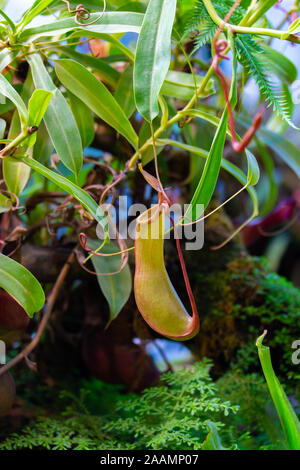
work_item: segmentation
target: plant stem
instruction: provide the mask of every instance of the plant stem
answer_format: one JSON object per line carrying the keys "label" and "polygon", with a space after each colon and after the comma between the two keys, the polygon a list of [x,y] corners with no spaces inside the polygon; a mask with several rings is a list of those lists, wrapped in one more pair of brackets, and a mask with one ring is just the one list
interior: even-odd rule
{"label": "plant stem", "polygon": [[71,265],[75,259],[75,251],[73,250],[63,267],[55,283],[51,292],[48,297],[47,303],[44,314],[38,327],[36,334],[30,343],[15,357],[5,365],[0,368],[0,376],[6,372],[28,356],[38,344],[51,316],[52,311],[61,288],[64,281],[69,271]]}
{"label": "plant stem", "polygon": [[[278,1],[276,0],[268,0],[265,2],[261,1],[258,8],[255,1],[252,2],[252,6],[239,25],[234,25],[226,23],[219,17],[210,0],[203,0],[205,6],[209,14],[213,20],[218,26],[222,26],[225,30],[230,28],[232,33],[251,34],[265,35],[272,37],[281,38],[281,35],[285,33],[275,29],[255,28],[249,27],[254,23],[272,6]],[[203,79],[203,80],[193,97],[187,105],[172,118],[158,128],[154,134],[154,139],[158,138],[166,128],[176,123],[182,118],[182,114],[187,112],[194,104],[197,100],[199,95],[204,91],[207,84],[214,72],[213,66],[211,65]],[[134,166],[148,146],[152,144],[152,137],[150,137],[137,151],[132,157],[129,162],[128,169],[133,169]],[[300,37],[291,34],[287,39],[291,42],[300,43]],[[224,56],[230,50],[230,46],[223,52]],[[256,8],[255,11],[252,15],[252,8]]]}

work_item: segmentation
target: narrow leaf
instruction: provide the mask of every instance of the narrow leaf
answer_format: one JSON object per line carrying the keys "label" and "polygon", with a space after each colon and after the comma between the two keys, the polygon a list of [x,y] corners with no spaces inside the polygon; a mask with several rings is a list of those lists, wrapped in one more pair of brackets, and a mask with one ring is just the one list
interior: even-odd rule
{"label": "narrow leaf", "polygon": [[69,98],[71,109],[76,120],[77,124],[80,134],[83,148],[84,148],[90,145],[94,139],[95,134],[94,125],[94,120],[92,114],[90,110],[83,102],[70,92],[69,93]]}
{"label": "narrow leaf", "polygon": [[62,59],[55,62],[55,70],[59,79],[65,87],[80,99],[103,120],[121,134],[136,148],[138,143],[138,138],[131,124],[123,111],[107,88],[90,72],[82,65],[72,60]]}
{"label": "narrow leaf", "polygon": [[258,349],[258,353],[265,378],[266,379],[270,394],[276,409],[282,426],[287,443],[290,450],[300,450],[300,423],[279,381],[276,376],[272,366],[271,357],[269,347],[264,346],[262,342],[267,332],[265,331],[257,340],[256,344]]}
{"label": "narrow leaf", "polygon": [[[138,33],[140,30],[144,15],[140,13],[130,12],[106,12],[100,20],[94,24],[89,26],[81,26],[76,23],[74,17],[66,18],[42,25],[25,29],[18,35],[18,41],[23,42],[30,39],[31,41],[39,37],[52,35],[55,36],[64,34],[70,31],[78,30],[82,32],[90,32],[110,34],[132,32]],[[99,13],[92,13],[88,22],[93,21],[99,17]]]}
{"label": "narrow leaf", "polygon": [[146,12],[137,44],[136,55],[134,66],[134,89],[136,105],[138,110],[147,121],[152,121],[158,114],[159,110],[158,101],[158,97],[162,86],[169,68],[171,56],[171,35],[176,9],[176,0],[150,0]]}
{"label": "narrow leaf", "polygon": [[121,75],[120,79],[119,79],[115,94],[115,98],[127,117],[130,118],[136,108],[135,103],[133,91],[133,67],[129,65]]}
{"label": "narrow leaf", "polygon": [[0,76],[0,93],[5,96],[13,102],[17,109],[19,114],[21,123],[22,124],[22,128],[25,132],[25,130],[28,124],[28,113],[24,102],[18,93],[6,79],[1,73]]}
{"label": "narrow leaf", "polygon": [[53,96],[49,104],[46,112],[44,118],[45,123],[50,137],[58,155],[67,168],[77,175],[82,166],[82,146],[79,131],[74,117],[70,108],[61,92],[54,85],[43,63],[41,56],[37,54],[28,56],[28,61],[31,67],[34,82],[36,87],[52,92]]}
{"label": "narrow leaf", "polygon": [[57,47],[56,49],[60,52],[69,57],[75,60],[85,66],[90,68],[99,75],[104,82],[111,86],[115,88],[117,84],[120,77],[120,73],[116,69],[112,67],[103,60],[101,58],[97,58],[87,54],[83,54],[78,52],[70,47],[62,46],[61,48]]}

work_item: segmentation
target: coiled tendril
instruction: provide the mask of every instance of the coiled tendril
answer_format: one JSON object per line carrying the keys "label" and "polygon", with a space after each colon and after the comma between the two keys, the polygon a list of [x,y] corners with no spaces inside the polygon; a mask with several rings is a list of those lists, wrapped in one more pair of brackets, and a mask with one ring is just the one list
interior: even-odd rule
{"label": "coiled tendril", "polygon": [[84,26],[88,26],[93,24],[99,21],[103,16],[106,10],[106,0],[104,0],[104,4],[102,13],[99,16],[99,17],[94,20],[87,23],[86,21],[90,20],[91,13],[85,8],[83,4],[78,4],[74,10],[71,9],[70,2],[67,0],[61,0],[67,5],[68,11],[71,14],[75,13],[75,22],[79,25]]}

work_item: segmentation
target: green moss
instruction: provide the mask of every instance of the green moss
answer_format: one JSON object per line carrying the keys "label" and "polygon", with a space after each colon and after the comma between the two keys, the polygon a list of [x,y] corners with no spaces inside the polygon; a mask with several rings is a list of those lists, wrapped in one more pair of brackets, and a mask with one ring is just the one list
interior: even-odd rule
{"label": "green moss", "polygon": [[230,363],[235,364],[245,372],[253,372],[260,371],[255,344],[256,337],[266,329],[268,330],[269,345],[272,349],[272,359],[277,373],[282,380],[292,386],[297,385],[296,377],[299,372],[297,365],[293,364],[291,359],[293,351],[291,345],[300,336],[300,290],[294,286],[284,278],[268,271],[263,259],[249,256],[239,256],[225,265],[222,269],[207,275],[201,271],[195,279],[196,284],[195,293],[202,321],[202,328],[193,350],[201,356],[211,357],[215,363],[214,374],[219,376],[227,369]]}

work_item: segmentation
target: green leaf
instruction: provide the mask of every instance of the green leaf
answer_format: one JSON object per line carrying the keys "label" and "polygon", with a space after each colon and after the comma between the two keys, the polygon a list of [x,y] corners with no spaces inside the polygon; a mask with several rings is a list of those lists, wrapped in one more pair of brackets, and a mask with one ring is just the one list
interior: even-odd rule
{"label": "green leaf", "polygon": [[150,0],[146,12],[137,44],[135,61],[134,66],[134,90],[136,105],[139,112],[149,122],[153,120],[159,113],[158,98],[159,94],[169,68],[171,56],[171,35],[176,9],[176,0]]}
{"label": "green leaf", "polygon": [[114,95],[116,100],[124,112],[127,117],[130,118],[135,110],[136,109],[133,91],[133,67],[129,65],[121,75]]}
{"label": "green leaf", "polygon": [[[220,120],[207,158],[205,164],[201,177],[190,204],[186,212],[185,216],[191,220],[195,220],[195,213],[199,218],[199,213],[195,210],[197,204],[203,204],[203,210],[207,207],[213,194],[217,181],[222,160],[222,155],[226,137],[228,120],[228,112],[226,107]],[[247,185],[254,185],[258,182],[259,176],[259,168],[255,158],[247,149],[246,154],[248,165],[248,170]],[[237,102],[236,83],[236,77],[237,59],[232,38],[230,38],[233,54],[232,75],[232,79],[229,99],[230,99],[231,104],[233,110]],[[253,211],[252,218],[258,214],[258,203],[255,191],[251,196],[253,201]]]}
{"label": "green leaf", "polygon": [[131,124],[123,111],[115,99],[105,86],[90,72],[82,65],[72,60],[62,59],[55,62],[55,70],[58,77],[65,87],[80,99],[97,115],[121,134],[136,148],[138,143],[138,138]]}
{"label": "green leaf", "polygon": [[[70,31],[78,30],[84,33],[90,32],[110,34],[132,32],[139,33],[144,16],[142,13],[129,12],[106,12],[100,20],[94,24],[89,26],[81,26],[76,23],[74,17],[66,18],[54,21],[50,23],[30,28],[26,28],[19,34],[17,38],[19,42],[23,42],[29,40],[33,41],[35,39],[42,36],[55,36],[64,34]],[[93,21],[99,17],[99,13],[92,13],[90,17],[89,21]]]}
{"label": "green leaf", "polygon": [[297,18],[289,27],[287,31],[281,35],[281,39],[286,39],[288,38],[290,34],[296,34],[300,32],[300,18]]}
{"label": "green leaf", "polygon": [[276,376],[272,366],[270,351],[269,347],[264,346],[262,342],[267,332],[266,330],[257,340],[256,344],[258,349],[258,354],[271,397],[278,414],[288,447],[291,450],[300,450],[300,423],[279,381]]}
{"label": "green leaf", "polygon": [[[216,184],[218,178],[226,135],[228,119],[228,114],[226,109],[223,114],[214,137],[202,174],[199,182],[185,215],[188,219],[195,220],[195,213],[194,209],[197,204],[203,204],[203,211],[207,207],[213,194]],[[198,213],[198,217],[202,214]]]}
{"label": "green leaf", "polygon": [[52,97],[52,92],[40,89],[36,89],[32,95],[29,101],[28,106],[29,118],[28,122],[29,126],[39,126],[47,109],[47,108]]}
{"label": "green leaf", "polygon": [[5,132],[6,126],[6,121],[4,119],[0,118],[0,139],[4,139],[3,138]]}
{"label": "green leaf", "polygon": [[201,450],[227,450],[223,446],[221,442],[221,441],[216,424],[208,420],[207,425],[210,431],[205,440],[201,446]]}
{"label": "green leaf", "polygon": [[48,132],[57,153],[64,165],[77,176],[82,166],[82,148],[80,134],[74,116],[63,95],[54,85],[43,63],[41,56],[37,54],[33,54],[27,57],[31,68],[34,82],[36,87],[52,92],[53,96],[48,106],[44,119]]}
{"label": "green leaf", "polygon": [[[3,161],[3,174],[8,190],[13,194],[17,196],[22,192],[29,180],[30,176],[30,168],[19,162],[15,161],[11,161],[6,158]],[[23,85],[20,95],[22,100],[27,104],[33,92],[33,83],[31,73],[29,72]],[[21,126],[18,112],[15,109],[10,124],[8,138],[12,140],[20,134],[21,130]],[[15,155],[22,154],[31,154],[31,150],[29,146],[32,135],[29,139],[26,139],[14,152]]]}
{"label": "green leaf", "polygon": [[23,266],[12,259],[0,253],[0,287],[9,293],[24,309],[29,316],[32,317],[34,313],[39,311],[43,307],[45,300],[45,296],[42,287],[33,275]]}
{"label": "green leaf", "polygon": [[12,202],[11,201],[8,197],[1,193],[0,194],[0,214],[4,213],[10,210],[12,206]]}
{"label": "green leaf", "polygon": [[[45,90],[38,89],[35,90],[30,99],[28,105],[29,118],[28,123],[29,126],[35,126],[39,127],[42,120],[52,97],[53,93]],[[35,133],[29,138],[28,145],[29,147],[34,145],[37,137],[37,133]]]}
{"label": "green leaf", "polygon": [[[110,316],[109,323],[115,319],[129,298],[132,288],[132,282],[130,269],[128,263],[120,273],[109,275],[98,275],[97,278],[99,285],[110,307]],[[95,271],[98,273],[112,273],[116,272],[120,269],[122,262],[121,255],[118,255],[110,257],[104,257],[95,255],[91,258]],[[106,254],[118,253],[121,249],[114,243],[107,244],[101,249],[101,253]],[[99,240],[88,239],[88,243],[87,244],[89,248],[95,251],[99,246]]]}
{"label": "green leaf", "polygon": [[90,195],[81,188],[66,178],[55,172],[49,169],[37,161],[32,159],[25,156],[19,156],[15,157],[5,157],[12,161],[17,160],[22,162],[48,179],[53,182],[63,190],[69,194],[77,200],[93,217],[102,227],[104,232],[107,240],[109,238],[108,231],[108,224],[107,219],[104,213],[100,207]]}
{"label": "green leaf", "polygon": [[[181,72],[173,71],[169,71],[164,82],[161,90],[161,94],[169,97],[173,97],[181,99],[188,100],[192,99],[195,93],[195,85],[194,80],[192,74]],[[215,92],[214,87],[214,81],[210,79],[203,93],[199,94],[199,98],[201,98],[209,96]],[[197,76],[196,78],[197,88],[200,86],[203,81],[203,77]]]}
{"label": "green leaf", "polygon": [[17,109],[19,114],[22,127],[22,130],[25,131],[28,125],[28,113],[24,102],[18,93],[6,79],[1,73],[0,76],[0,93],[6,97],[13,102]]}
{"label": "green leaf", "polygon": [[70,47],[63,46],[61,47],[56,47],[53,49],[57,50],[65,55],[70,57],[78,62],[83,65],[90,68],[99,75],[104,82],[111,86],[115,88],[117,84],[120,77],[120,73],[116,69],[112,67],[103,60],[89,55],[80,53]]}
{"label": "green leaf", "polygon": [[69,93],[69,98],[71,109],[76,120],[77,124],[80,134],[83,148],[87,147],[91,144],[94,139],[95,134],[94,125],[94,120],[92,114],[90,110],[83,102],[70,92]]}
{"label": "green leaf", "polygon": [[21,25],[22,29],[25,26],[44,10],[52,3],[53,3],[53,0],[36,0],[32,5],[24,14],[20,22],[17,26],[20,27]]}
{"label": "green leaf", "polygon": [[290,59],[285,55],[281,53],[277,50],[267,45],[268,44],[261,43],[260,46],[264,51],[263,58],[266,62],[266,68],[271,72],[276,75],[285,82],[289,83],[293,83],[297,78],[298,73],[296,67]]}

